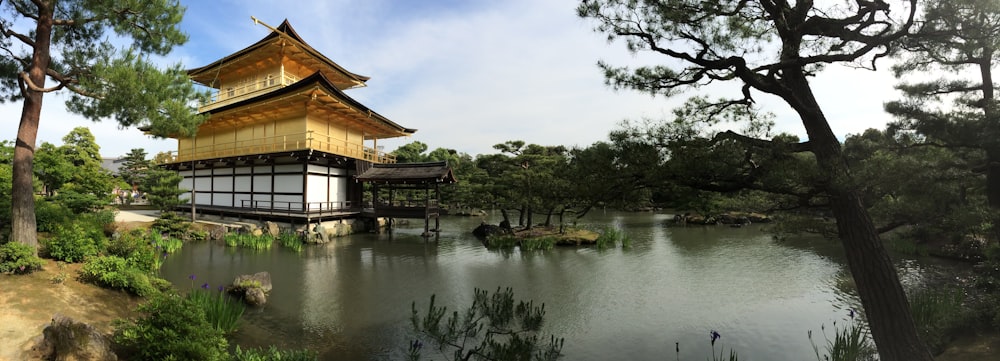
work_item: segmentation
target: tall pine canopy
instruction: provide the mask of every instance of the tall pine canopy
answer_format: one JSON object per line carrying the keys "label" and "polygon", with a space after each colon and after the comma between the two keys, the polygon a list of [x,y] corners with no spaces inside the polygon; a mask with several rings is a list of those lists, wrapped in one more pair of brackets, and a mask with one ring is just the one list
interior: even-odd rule
{"label": "tall pine canopy", "polygon": [[122,127],[140,126],[157,136],[173,134],[192,134],[202,120],[196,113],[195,101],[204,97],[194,89],[180,63],[162,70],[151,57],[167,55],[173,47],[184,43],[188,37],[178,28],[185,9],[177,0],[7,0],[0,3],[0,84],[0,100],[23,102],[13,158],[12,193],[12,240],[37,247],[37,239],[32,183],[33,163],[44,94],[62,91],[68,94],[67,109],[95,121],[112,118]]}

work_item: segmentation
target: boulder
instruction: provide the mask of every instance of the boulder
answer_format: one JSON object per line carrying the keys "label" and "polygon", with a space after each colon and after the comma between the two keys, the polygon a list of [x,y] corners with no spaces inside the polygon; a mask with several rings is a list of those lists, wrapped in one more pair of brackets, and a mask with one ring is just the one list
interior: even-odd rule
{"label": "boulder", "polygon": [[255,237],[261,237],[264,233],[261,229],[257,228],[256,228],[252,230],[250,234]]}
{"label": "boulder", "polygon": [[265,222],[265,227],[266,233],[270,235],[271,236],[276,238],[280,236],[280,229],[276,223],[270,221],[266,221],[268,222]]}
{"label": "boulder", "polygon": [[240,275],[233,281],[234,288],[240,288],[242,284],[244,288],[250,288],[251,285],[262,290],[266,293],[271,291],[272,287],[271,278],[269,272],[260,272],[250,275]]}
{"label": "boulder", "polygon": [[252,275],[241,275],[237,277],[229,288],[229,292],[242,298],[249,306],[261,306],[267,303],[267,294],[272,288],[270,274],[267,272],[259,272]]}
{"label": "boulder", "polygon": [[257,307],[262,306],[267,303],[267,298],[266,293],[262,290],[258,288],[250,288],[245,291],[243,297],[244,301],[250,306]]}
{"label": "boulder", "polygon": [[211,241],[219,241],[223,240],[228,231],[226,227],[222,225],[211,225],[208,229],[207,239]]}
{"label": "boulder", "polygon": [[53,318],[51,324],[45,327],[43,335],[31,351],[33,359],[55,360],[62,361],[88,360],[109,361],[118,359],[111,347],[111,342],[101,334],[91,325],[77,321],[57,313]]}

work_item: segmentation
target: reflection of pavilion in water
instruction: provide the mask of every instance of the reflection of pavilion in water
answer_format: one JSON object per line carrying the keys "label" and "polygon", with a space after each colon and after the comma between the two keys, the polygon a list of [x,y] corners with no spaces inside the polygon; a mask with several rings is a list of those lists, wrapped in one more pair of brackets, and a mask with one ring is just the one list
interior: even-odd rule
{"label": "reflection of pavilion in water", "polygon": [[[439,253],[438,244],[434,242],[426,242],[418,234],[382,234],[354,235],[338,239],[333,243],[324,246],[310,247],[303,251],[300,262],[302,268],[300,274],[302,283],[299,316],[302,328],[309,332],[342,334],[343,329],[364,330],[380,323],[398,324],[409,311],[390,305],[404,294],[392,284],[398,277],[398,272],[407,273],[414,267],[429,269],[435,267]],[[382,308],[389,309],[373,321],[371,313],[360,311]]]}

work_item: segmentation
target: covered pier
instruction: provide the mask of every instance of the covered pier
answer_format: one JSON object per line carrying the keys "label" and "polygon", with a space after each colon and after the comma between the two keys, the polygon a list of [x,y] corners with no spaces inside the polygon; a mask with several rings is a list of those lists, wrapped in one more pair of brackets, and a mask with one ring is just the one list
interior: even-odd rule
{"label": "covered pier", "polygon": [[433,231],[438,233],[440,228],[439,217],[444,211],[440,206],[440,184],[453,184],[457,182],[451,169],[446,162],[430,162],[424,163],[375,164],[356,177],[357,181],[370,184],[372,192],[372,207],[371,212],[374,217],[424,219],[424,237],[431,235],[430,221],[432,217],[435,223]]}

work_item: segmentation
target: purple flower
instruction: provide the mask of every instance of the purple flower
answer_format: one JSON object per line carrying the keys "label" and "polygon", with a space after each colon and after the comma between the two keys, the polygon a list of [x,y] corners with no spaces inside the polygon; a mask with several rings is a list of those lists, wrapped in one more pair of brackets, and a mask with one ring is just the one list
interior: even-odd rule
{"label": "purple flower", "polygon": [[714,330],[711,330],[710,333],[711,343],[714,347],[716,340],[721,338],[721,334]]}
{"label": "purple flower", "polygon": [[23,265],[22,264],[19,268],[22,273],[25,269],[25,266]]}
{"label": "purple flower", "polygon": [[209,289],[209,285],[208,283],[204,283],[201,287],[203,289],[207,289],[205,290]]}
{"label": "purple flower", "polygon": [[192,274],[187,277],[191,280],[195,280],[196,279],[196,275]]}
{"label": "purple flower", "polygon": [[[168,257],[168,253],[167,252],[163,252],[162,255],[163,258],[167,258]],[[192,276],[193,278],[193,275]]]}
{"label": "purple flower", "polygon": [[219,292],[223,292],[225,288],[223,287],[225,286],[220,286],[222,285],[218,286],[218,288],[217,288]]}

